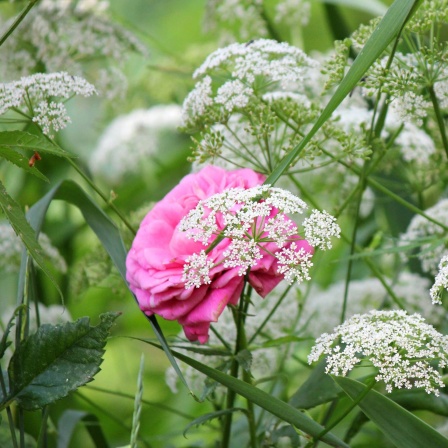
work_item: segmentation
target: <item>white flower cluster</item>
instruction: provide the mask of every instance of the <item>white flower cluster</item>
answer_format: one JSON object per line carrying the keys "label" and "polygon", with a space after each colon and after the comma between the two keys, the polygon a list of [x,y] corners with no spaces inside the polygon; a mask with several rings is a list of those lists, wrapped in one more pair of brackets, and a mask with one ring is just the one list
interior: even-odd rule
{"label": "white flower cluster", "polygon": [[181,107],[173,104],[155,106],[146,110],[135,110],[125,115],[120,116],[113,120],[103,133],[89,160],[89,167],[93,173],[99,175],[112,183],[119,183],[125,174],[135,172],[144,162],[157,154],[165,136],[176,135],[176,130],[181,121]]}
{"label": "white flower cluster", "polygon": [[[297,243],[303,239],[297,233],[297,227],[285,214],[302,214],[308,207],[306,203],[288,191],[266,185],[246,189],[238,188],[229,189],[203,200],[181,220],[179,228],[189,238],[208,246],[217,238],[230,242],[223,254],[224,258],[221,262],[228,268],[239,267],[239,275],[243,275],[263,257],[263,252],[275,256],[278,261],[278,271],[291,283],[295,278],[299,283],[309,278],[308,268],[312,266],[311,259],[312,255]],[[330,238],[339,236],[340,230],[332,216],[325,212],[321,213],[315,210],[304,224],[307,233],[316,247],[324,250],[331,247]],[[184,266],[183,280],[186,288],[198,287],[209,279],[209,271],[214,265],[207,260],[205,252],[192,257]],[[204,262],[203,266],[197,265],[200,261]]]}
{"label": "white flower cluster", "polygon": [[[312,287],[308,295],[300,321],[300,326],[304,334],[316,337],[323,333],[330,332],[340,323],[340,319],[345,290],[345,281],[339,281],[324,290],[316,286]],[[430,285],[430,280],[413,273],[401,272],[397,279],[385,279],[388,285],[409,313],[419,313],[432,325],[438,326],[444,318],[444,309],[432,306],[430,301],[426,299]],[[396,310],[396,305],[379,279],[375,278],[366,278],[364,279],[350,281],[346,307],[346,317],[348,318],[356,314],[366,313],[372,309],[379,309],[385,306]]]}
{"label": "white flower cluster", "polygon": [[305,0],[284,0],[279,2],[276,6],[275,11],[276,11],[275,18],[275,22],[284,24],[292,28],[297,27],[299,23],[303,26],[308,24],[310,16],[310,2]]}
{"label": "white flower cluster", "polygon": [[[213,105],[223,112],[230,113],[246,106],[256,94],[279,89],[286,89],[303,84],[309,70],[317,66],[317,62],[308,57],[303,51],[284,42],[280,43],[272,40],[260,39],[246,44],[235,43],[213,52],[195,72],[193,76],[198,82],[195,88],[188,96],[183,107],[183,117],[184,125],[194,127],[195,123],[208,112]],[[215,98],[213,98],[212,83],[212,76],[219,74],[230,75],[230,79],[224,82],[218,89]]]}
{"label": "white flower cluster", "polygon": [[430,294],[433,304],[442,304],[441,297],[443,290],[448,290],[448,255],[445,255],[441,260],[438,266],[439,270],[435,278],[435,281],[433,285],[430,290]]}
{"label": "white flower cluster", "polygon": [[59,98],[66,100],[75,95],[80,95],[88,97],[96,92],[95,87],[82,78],[70,75],[64,72],[59,73],[41,74],[41,73],[22,78],[18,81],[0,84],[0,115],[4,114],[10,110],[16,110],[20,113],[30,116],[32,120],[40,126],[45,134],[50,135],[52,131],[58,131],[66,127],[71,120],[63,103],[54,102],[54,99]]}
{"label": "white flower cluster", "polygon": [[[125,82],[118,85],[113,89],[109,89],[110,80],[118,81],[123,77],[119,69],[132,51],[146,56],[146,49],[135,36],[117,24],[110,21],[105,13],[109,1],[93,0],[76,0],[66,1],[47,0],[38,2],[16,31],[5,43],[0,54],[0,74],[2,79],[16,79],[36,70],[50,72],[66,71],[93,80],[102,94],[111,100],[112,94],[124,94]],[[102,68],[98,70],[97,66],[91,62],[97,58],[102,58]],[[9,26],[11,22],[5,22],[4,29]],[[120,73],[117,78],[117,69]]]}
{"label": "white flower cluster", "polygon": [[445,387],[440,374],[432,364],[436,363],[440,369],[448,366],[448,337],[439,333],[418,314],[409,315],[404,311],[400,310],[386,311],[374,311],[367,314],[353,316],[341,325],[335,328],[333,334],[324,334],[319,337],[308,358],[310,364],[320,359],[321,355],[327,355],[326,362],[326,373],[343,377],[364,359],[369,361],[378,371],[375,381],[383,381],[386,385],[386,391],[391,392],[393,388],[424,388],[427,393],[434,393],[437,397],[439,393],[438,388]]}
{"label": "white flower cluster", "polygon": [[336,218],[325,211],[321,212],[318,210],[313,210],[310,216],[303,221],[303,225],[305,232],[305,238],[312,246],[320,248],[324,250],[332,248],[331,237],[340,238],[340,228],[336,223]]}
{"label": "white flower cluster", "polygon": [[[1,255],[0,260],[0,271],[9,272],[18,272],[20,267],[21,259],[21,255],[24,247],[22,242],[8,222],[0,222],[0,251]],[[38,240],[43,250],[43,255],[48,258],[53,268],[65,274],[67,268],[66,262],[57,249],[57,248],[52,245],[50,240],[46,234],[40,233]]]}
{"label": "white flower cluster", "polygon": [[[400,236],[399,245],[404,246],[411,244],[418,243],[418,241],[430,238],[429,242],[422,242],[420,249],[417,256],[421,263],[423,271],[434,275],[437,273],[439,261],[446,255],[448,242],[446,233],[444,229],[435,223],[428,220],[420,215],[415,215],[412,219],[405,233]],[[425,210],[425,214],[429,216],[444,225],[448,227],[448,199],[441,199],[437,204]],[[406,255],[402,252],[402,257],[406,260]]]}
{"label": "white flower cluster", "polygon": [[206,6],[206,11],[204,23],[204,31],[209,32],[218,31],[220,42],[224,45],[237,41],[247,41],[255,37],[263,37],[268,34],[267,25],[261,14],[262,0],[208,0]]}

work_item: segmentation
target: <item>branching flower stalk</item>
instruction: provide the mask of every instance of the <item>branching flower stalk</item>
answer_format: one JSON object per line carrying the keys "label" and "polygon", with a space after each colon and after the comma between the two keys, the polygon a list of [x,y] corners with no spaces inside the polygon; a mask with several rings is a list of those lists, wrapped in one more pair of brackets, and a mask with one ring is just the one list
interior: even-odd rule
{"label": "branching flower stalk", "polygon": [[[237,333],[234,350],[234,354],[231,365],[230,374],[233,378],[238,378],[238,374],[240,366],[237,357],[243,350],[247,350],[247,340],[245,332],[245,321],[251,296],[252,288],[246,280],[237,310],[236,308],[232,309],[234,319]],[[256,448],[256,441],[255,420],[253,404],[249,399],[247,402],[247,415],[249,427],[250,441],[251,448]],[[231,412],[225,416],[223,427],[223,434],[221,448],[226,448],[230,447],[232,428],[233,413]],[[227,389],[226,408],[228,410],[234,408],[236,394],[232,389]],[[251,384],[250,375],[243,367],[243,380]]]}

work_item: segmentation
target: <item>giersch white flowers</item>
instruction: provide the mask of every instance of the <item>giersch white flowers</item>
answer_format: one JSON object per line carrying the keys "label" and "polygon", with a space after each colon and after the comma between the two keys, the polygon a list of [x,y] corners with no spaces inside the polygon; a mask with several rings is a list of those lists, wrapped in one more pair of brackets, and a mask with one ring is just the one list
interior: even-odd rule
{"label": "giersch white flowers", "polygon": [[374,310],[366,314],[353,316],[341,325],[335,328],[332,334],[323,333],[317,340],[308,358],[310,364],[320,359],[321,355],[326,355],[326,373],[344,377],[358,364],[374,366],[378,372],[375,377],[376,382],[383,381],[386,385],[386,389],[389,393],[395,388],[424,388],[427,393],[434,393],[437,397],[439,393],[438,388],[445,387],[437,367],[442,368],[448,366],[448,337],[439,333],[418,314],[408,315],[404,310],[380,311]]}
{"label": "giersch white flowers", "polygon": [[222,262],[225,268],[239,268],[238,274],[242,276],[266,254],[273,255],[277,258],[279,274],[284,274],[286,280],[291,283],[295,280],[299,283],[309,278],[309,269],[312,265],[312,248],[308,245],[324,250],[331,248],[331,237],[339,237],[341,231],[334,218],[326,212],[314,210],[309,218],[304,219],[303,225],[306,241],[299,236],[296,224],[284,214],[303,214],[308,207],[306,203],[288,191],[266,185],[246,189],[232,188],[203,200],[183,218],[180,224],[180,230],[186,232],[187,237],[208,246],[214,242],[219,244],[221,238],[231,242],[223,253],[223,259],[215,263],[208,259],[206,250],[189,256],[184,267],[185,288],[197,287],[210,282],[209,271]]}
{"label": "giersch white flowers", "polygon": [[45,74],[41,73],[21,78],[20,80],[7,83],[0,84],[0,116],[9,111],[13,111],[21,115],[24,115],[40,126],[44,134],[52,136],[52,132],[58,131],[66,127],[70,120],[63,101],[68,99],[75,95],[79,95],[88,97],[96,93],[95,87],[84,79],[80,77],[70,75],[64,72]]}

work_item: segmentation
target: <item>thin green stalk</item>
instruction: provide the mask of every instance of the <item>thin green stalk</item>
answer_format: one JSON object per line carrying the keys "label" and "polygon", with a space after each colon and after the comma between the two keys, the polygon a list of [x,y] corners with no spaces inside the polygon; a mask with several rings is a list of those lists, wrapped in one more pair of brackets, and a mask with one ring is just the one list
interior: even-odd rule
{"label": "thin green stalk", "polygon": [[428,87],[428,90],[434,110],[441,137],[445,152],[448,158],[448,141],[443,115],[440,109],[439,103],[436,95],[434,89],[433,85]]}
{"label": "thin green stalk", "polygon": [[4,33],[0,39],[0,46],[3,45],[3,44],[6,40],[14,31],[25,18],[26,16],[34,6],[39,0],[30,0],[29,4],[25,7],[19,15],[11,25],[8,30]]}
{"label": "thin green stalk", "polygon": [[[239,364],[236,357],[241,351],[247,347],[247,342],[244,326],[250,300],[250,296],[252,289],[248,283],[246,274],[245,284],[238,307],[238,309],[232,309],[237,332],[234,353],[234,357],[231,366],[230,373],[234,378],[238,378]],[[250,439],[250,447],[256,448],[256,437],[254,413],[253,404],[248,400],[247,416],[249,425]],[[228,413],[225,418],[223,428],[223,436],[221,444],[222,448],[230,448],[232,421],[233,413]],[[232,409],[234,405],[236,394],[233,390],[228,389],[226,403],[226,409]],[[250,380],[250,376],[246,377],[243,369],[243,380]]]}
{"label": "thin green stalk", "polygon": [[[184,418],[188,420],[192,420],[195,418],[193,415],[187,414],[182,412],[177,409],[170,407],[162,403],[153,402],[143,399],[142,398],[142,403],[149,406],[153,406]],[[88,385],[84,388],[94,390],[100,392],[122,397],[127,399],[134,400],[134,395],[128,394],[121,392],[116,391],[112,391],[96,386]]]}
{"label": "thin green stalk", "polygon": [[304,448],[308,448],[311,446],[315,447],[320,439],[334,428],[338,424],[347,417],[347,416],[363,399],[374,386],[376,382],[372,379],[370,383],[367,387],[348,408],[344,411],[342,415],[337,418],[332,424],[328,426],[312,441],[307,444]]}
{"label": "thin green stalk", "polygon": [[[365,163],[358,184],[359,188],[359,192],[356,207],[355,221],[353,229],[352,234],[350,245],[350,255],[353,255],[356,249],[356,240],[358,228],[359,220],[359,216],[362,199],[363,192],[364,192],[366,183],[365,178],[365,174],[367,163]],[[345,319],[348,297],[349,285],[351,277],[353,265],[353,260],[354,259],[350,258],[348,263],[345,282],[344,294],[342,307],[340,320],[341,324]]]}
{"label": "thin green stalk", "polygon": [[42,412],[41,424],[38,438],[37,443],[37,448],[43,448],[47,446],[47,423],[49,415],[49,406],[45,406]]}
{"label": "thin green stalk", "polygon": [[75,170],[89,185],[103,200],[116,214],[130,231],[135,235],[136,231],[132,225],[115,205],[96,185],[78,166],[71,158],[66,158],[70,164]]}

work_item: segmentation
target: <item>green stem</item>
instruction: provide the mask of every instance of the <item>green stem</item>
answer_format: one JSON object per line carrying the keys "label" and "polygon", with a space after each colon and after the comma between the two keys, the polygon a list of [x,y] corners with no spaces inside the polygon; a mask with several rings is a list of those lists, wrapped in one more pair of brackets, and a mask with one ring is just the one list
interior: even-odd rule
{"label": "green stem", "polygon": [[[247,315],[248,308],[250,301],[250,296],[252,289],[248,282],[247,275],[246,276],[245,283],[238,307],[238,309],[232,308],[237,333],[234,352],[230,371],[231,377],[238,378],[239,364],[237,358],[238,353],[247,347],[247,341],[245,331],[245,319]],[[250,447],[256,448],[256,437],[254,411],[253,405],[248,399],[247,404],[247,416],[249,425],[250,441]],[[233,412],[226,415],[223,427],[223,435],[221,444],[221,448],[230,448],[232,422]],[[234,405],[236,394],[233,390],[227,389],[226,409],[232,409]],[[250,375],[243,368],[243,380],[250,383]]]}
{"label": "green stem", "polygon": [[434,89],[433,85],[428,87],[428,90],[434,110],[441,137],[445,152],[448,158],[448,140],[442,113],[440,109],[439,103],[436,95]]}
{"label": "green stem", "polygon": [[39,0],[30,0],[29,4],[26,6],[20,14],[14,21],[9,28],[2,36],[0,39],[0,47],[19,25],[24,19],[29,12]]}
{"label": "green stem", "polygon": [[47,427],[47,423],[49,415],[49,406],[45,406],[42,412],[42,414],[41,425],[37,443],[37,448],[42,448],[46,446],[47,442],[46,443]]}
{"label": "green stem", "polygon": [[135,235],[136,231],[134,228],[126,218],[121,212],[115,205],[96,185],[78,166],[71,158],[66,158],[70,164],[75,170],[89,185],[103,200],[116,214],[130,231]]}
{"label": "green stem", "polygon": [[316,446],[317,442],[325,435],[329,432],[338,424],[347,417],[347,416],[364,398],[368,393],[375,385],[375,381],[371,380],[370,384],[367,385],[367,387],[338,418],[330,425],[325,428],[313,441],[308,443],[305,448],[312,446]]}

